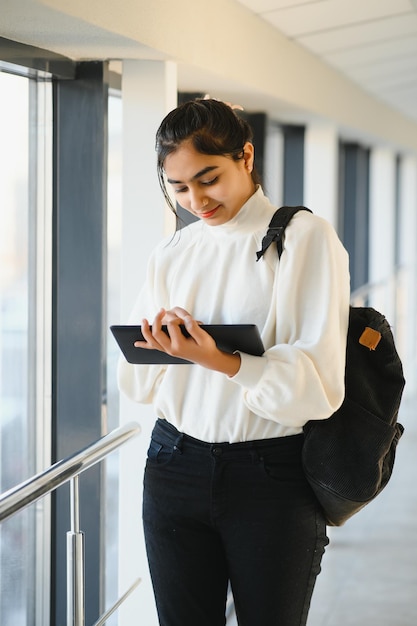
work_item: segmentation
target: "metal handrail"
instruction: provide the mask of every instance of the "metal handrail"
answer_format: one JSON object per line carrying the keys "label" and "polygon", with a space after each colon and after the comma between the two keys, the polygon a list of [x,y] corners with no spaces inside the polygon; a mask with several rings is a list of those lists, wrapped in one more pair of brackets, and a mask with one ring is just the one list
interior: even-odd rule
{"label": "metal handrail", "polygon": [[0,497],[0,522],[4,521],[30,504],[43,497],[82,472],[96,464],[111,452],[119,447],[132,437],[138,435],[141,427],[135,422],[131,422],[114,430],[94,443],[69,457],[58,462],[41,472],[3,493]]}
{"label": "metal handrail", "polygon": [[[140,427],[136,422],[132,422],[118,428],[94,443],[69,457],[54,464],[45,470],[30,478],[9,490],[0,496],[0,522],[4,521],[44,496],[50,493],[65,483],[71,480],[70,489],[71,530],[67,534],[67,626],[85,626],[85,595],[84,572],[84,535],[80,529],[79,506],[79,474],[101,461],[110,453],[141,432]],[[116,603],[99,619],[96,625],[104,624],[110,616],[141,582],[139,577]]]}
{"label": "metal handrail", "polygon": [[92,626],[103,626],[110,617],[136,588],[141,582],[141,578],[138,578],[125,593],[121,596],[117,602],[98,619]]}

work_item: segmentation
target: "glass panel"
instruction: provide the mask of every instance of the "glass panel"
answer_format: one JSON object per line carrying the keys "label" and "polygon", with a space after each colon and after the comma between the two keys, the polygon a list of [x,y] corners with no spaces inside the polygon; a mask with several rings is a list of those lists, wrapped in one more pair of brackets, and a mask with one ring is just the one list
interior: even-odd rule
{"label": "glass panel", "polygon": [[[0,72],[0,319],[0,490],[2,494],[49,464],[50,447],[48,443],[50,395],[48,376],[50,329],[50,316],[47,311],[50,297],[50,221],[51,171],[44,165],[51,155],[50,85],[21,76]],[[48,507],[48,499],[44,499],[0,524],[0,625],[5,626],[30,626],[48,623],[49,591],[49,543],[46,537],[49,526]]]}
{"label": "glass panel", "polygon": [[[0,72],[0,90],[2,94],[0,101],[0,186],[1,200],[0,261],[0,487],[3,492],[31,475],[34,469],[34,458],[31,443],[28,439],[28,393],[29,325],[28,321],[29,301],[28,215],[29,155],[29,80]],[[32,567],[31,550],[28,542],[31,536],[29,511],[25,511],[0,526],[0,623],[7,625],[26,625],[26,574]]]}
{"label": "glass panel", "polygon": [[[118,323],[120,304],[120,267],[121,221],[122,172],[122,101],[119,93],[111,92],[109,99],[109,146],[108,179],[108,278],[107,286],[108,294],[108,316],[109,324]],[[117,600],[119,596],[118,589],[118,488],[119,456],[118,452],[114,452],[107,459],[105,463],[106,473],[106,519],[105,528],[106,550],[105,587],[106,609],[110,608]],[[108,432],[119,426],[119,396],[117,386],[116,371],[119,351],[116,343],[108,330],[107,339],[107,428]],[[107,622],[107,626],[117,626],[117,611]]]}

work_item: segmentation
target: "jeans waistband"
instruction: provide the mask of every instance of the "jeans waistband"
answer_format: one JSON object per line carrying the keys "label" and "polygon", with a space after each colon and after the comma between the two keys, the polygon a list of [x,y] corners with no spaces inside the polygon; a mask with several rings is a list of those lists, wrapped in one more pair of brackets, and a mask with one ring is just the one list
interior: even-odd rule
{"label": "jeans waistband", "polygon": [[177,450],[181,452],[184,446],[198,450],[202,453],[206,451],[215,455],[231,455],[248,452],[255,451],[259,454],[269,449],[279,450],[296,453],[300,452],[304,438],[303,433],[299,434],[281,437],[233,443],[224,442],[218,443],[211,443],[202,441],[191,436],[180,432],[176,427],[168,422],[164,419],[158,418],[153,431],[153,435],[158,436],[166,443],[171,443]]}

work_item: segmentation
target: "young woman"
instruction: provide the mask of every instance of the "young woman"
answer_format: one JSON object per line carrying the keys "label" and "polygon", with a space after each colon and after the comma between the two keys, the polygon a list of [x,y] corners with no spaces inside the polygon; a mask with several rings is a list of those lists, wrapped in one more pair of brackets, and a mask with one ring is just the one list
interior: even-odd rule
{"label": "young woman", "polygon": [[[344,361],[349,303],[349,279],[347,255],[332,227],[323,219],[305,212],[298,213],[287,228],[281,261],[272,245],[258,263],[256,255],[275,209],[264,195],[254,167],[254,151],[250,127],[230,106],[215,100],[197,100],[183,104],[166,116],[157,133],[158,173],[164,195],[169,200],[165,180],[172,187],[179,205],[200,219],[156,247],[149,263],[147,278],[129,321],[142,325],[144,340],[136,345],[185,358],[191,365],[133,365],[120,361],[119,386],[134,402],[153,403],[157,419],[149,449],[144,481],[143,516],[148,559],[161,626],[224,626],[228,582],[232,587],[239,626],[305,626],[313,588],[327,540],[325,522],[301,467],[302,427],[308,420],[328,418],[339,406],[344,396]],[[201,328],[199,324],[257,324],[266,350],[262,357],[242,353],[228,354],[218,349],[213,339]],[[183,324],[190,334],[186,338],[178,327]],[[160,328],[166,323],[168,335]]]}

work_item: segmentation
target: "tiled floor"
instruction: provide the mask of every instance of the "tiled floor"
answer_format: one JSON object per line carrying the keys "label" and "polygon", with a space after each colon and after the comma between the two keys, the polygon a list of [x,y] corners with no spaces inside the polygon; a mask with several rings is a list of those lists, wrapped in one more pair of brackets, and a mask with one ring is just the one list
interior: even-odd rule
{"label": "tiled floor", "polygon": [[407,400],[402,407],[399,421],[405,426],[405,432],[398,446],[393,476],[385,489],[377,498],[342,527],[329,529],[330,543],[324,558],[322,572],[318,578],[309,618],[308,626],[417,626],[417,398],[414,402]]}

